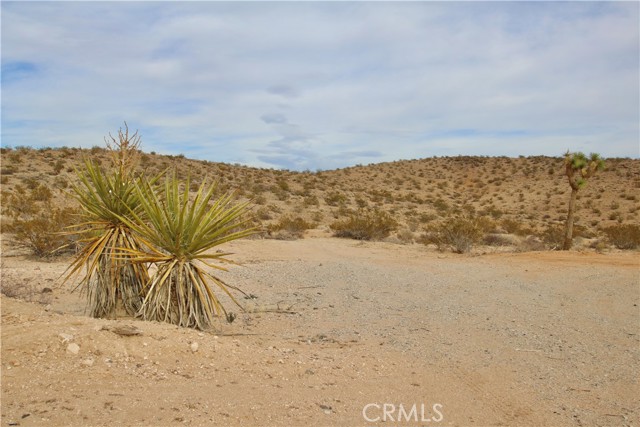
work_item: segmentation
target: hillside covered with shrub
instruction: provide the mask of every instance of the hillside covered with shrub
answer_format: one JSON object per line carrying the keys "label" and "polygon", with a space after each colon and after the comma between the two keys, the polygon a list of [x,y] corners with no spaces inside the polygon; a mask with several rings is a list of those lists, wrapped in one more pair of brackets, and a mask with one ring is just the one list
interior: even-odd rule
{"label": "hillside covered with shrub", "polygon": [[[161,155],[153,153],[141,153],[140,172],[152,175],[174,169],[180,178],[189,178],[193,192],[205,178],[218,182],[218,192],[235,191],[239,199],[251,201],[256,224],[264,237],[288,239],[301,238],[307,229],[320,229],[337,236],[368,240],[386,239],[400,243],[426,243],[464,253],[474,245],[506,246],[525,242],[523,249],[556,249],[561,240],[570,192],[561,157],[438,157],[356,166],[332,171],[302,172],[257,168]],[[13,242],[26,242],[40,256],[56,248],[64,236],[50,234],[51,224],[67,225],[76,206],[69,194],[71,185],[77,181],[76,169],[83,167],[83,159],[90,158],[108,167],[108,151],[97,146],[91,149],[4,147],[1,154],[1,191],[3,233],[11,233]],[[606,169],[589,181],[578,197],[574,237],[598,249],[613,247],[628,249],[637,247],[640,233],[640,159],[606,159]],[[40,239],[48,242],[31,242]]]}

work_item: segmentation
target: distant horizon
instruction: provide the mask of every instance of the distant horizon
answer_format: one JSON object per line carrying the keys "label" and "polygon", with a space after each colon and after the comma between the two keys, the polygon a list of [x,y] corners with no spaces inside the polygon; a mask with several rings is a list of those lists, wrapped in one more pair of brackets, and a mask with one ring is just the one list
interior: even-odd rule
{"label": "distant horizon", "polygon": [[[435,159],[460,158],[468,157],[475,158],[504,158],[508,159],[527,158],[547,158],[563,160],[564,154],[554,156],[538,154],[509,156],[503,155],[469,155],[465,154],[443,155],[435,155],[413,158],[402,158],[391,160],[385,160],[377,162],[361,163],[330,169],[302,170],[286,169],[274,167],[257,166],[235,162],[228,162],[216,160],[202,159],[190,157],[183,153],[163,153],[151,150],[149,152],[142,147],[139,151],[143,154],[162,156],[174,158],[181,158],[192,161],[201,162],[218,163],[238,167],[304,173],[308,173],[329,172],[344,169],[382,165],[390,163],[397,163]],[[106,146],[79,147],[67,146],[45,146],[41,147],[27,146],[6,146],[0,143],[1,149],[12,150],[26,149],[39,151],[50,150],[62,150],[66,149],[90,151],[95,148],[103,150],[109,150]],[[606,156],[601,153],[597,153],[605,160],[640,160],[640,157],[622,156]],[[590,154],[593,152],[587,152],[584,154]],[[578,151],[570,151],[573,153]]]}
{"label": "distant horizon", "polygon": [[139,130],[145,151],[252,167],[295,171],[340,169],[353,166],[432,157],[479,156],[499,157],[560,156],[567,151],[596,152],[607,158],[640,158],[640,3],[636,2],[193,2],[1,2],[2,23],[2,146],[61,147],[100,147],[106,134],[114,134],[127,122],[131,130]]}

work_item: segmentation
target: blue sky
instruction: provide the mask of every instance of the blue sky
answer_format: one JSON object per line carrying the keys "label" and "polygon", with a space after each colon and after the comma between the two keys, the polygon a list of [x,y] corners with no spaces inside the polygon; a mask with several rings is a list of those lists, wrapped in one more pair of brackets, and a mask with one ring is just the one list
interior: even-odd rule
{"label": "blue sky", "polygon": [[357,164],[448,155],[560,155],[567,150],[601,153],[605,157],[638,157],[640,132],[639,2],[62,2],[2,2],[2,146],[102,146],[105,134],[117,132],[126,120],[131,128],[140,130],[144,150],[208,160],[296,170],[332,169]]}

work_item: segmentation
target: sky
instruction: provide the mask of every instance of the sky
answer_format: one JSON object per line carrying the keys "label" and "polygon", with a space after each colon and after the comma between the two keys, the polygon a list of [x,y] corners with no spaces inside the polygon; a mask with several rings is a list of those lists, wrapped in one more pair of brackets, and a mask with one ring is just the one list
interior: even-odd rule
{"label": "sky", "polygon": [[1,1],[2,147],[104,147],[104,138],[125,125],[140,132],[143,150],[204,160],[290,170],[324,170],[404,159],[464,155],[502,156],[537,155],[561,156],[567,151],[598,152],[605,157],[640,157],[640,2],[232,2],[22,2]]}

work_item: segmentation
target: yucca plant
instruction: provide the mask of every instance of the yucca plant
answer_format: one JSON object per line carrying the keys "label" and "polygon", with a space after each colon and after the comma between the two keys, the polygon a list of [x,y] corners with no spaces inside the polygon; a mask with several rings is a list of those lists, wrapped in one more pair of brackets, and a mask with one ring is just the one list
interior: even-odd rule
{"label": "yucca plant", "polygon": [[139,202],[138,195],[135,191],[135,182],[116,171],[110,174],[103,171],[94,163],[88,160],[85,163],[85,170],[77,172],[81,183],[73,187],[74,195],[81,205],[83,220],[73,228],[73,232],[82,236],[81,241],[82,247],[68,269],[67,280],[85,267],[86,271],[78,286],[87,293],[91,317],[107,317],[115,314],[119,302],[128,314],[135,315],[140,307],[143,295],[142,290],[149,277],[145,264],[133,264],[128,261],[125,250],[141,250],[142,244],[122,218],[128,216],[133,212],[139,211]]}
{"label": "yucca plant", "polygon": [[142,291],[149,278],[147,266],[143,264],[133,264],[127,260],[127,251],[142,250],[142,244],[123,219],[140,210],[139,194],[135,190],[137,181],[141,179],[132,177],[136,162],[140,140],[137,132],[129,136],[128,126],[125,131],[119,130],[117,140],[110,135],[111,143],[106,140],[112,162],[112,170],[104,171],[92,160],[85,160],[84,169],[76,171],[80,182],[73,186],[73,194],[78,201],[82,211],[82,221],[71,228],[71,233],[80,235],[82,247],[68,269],[66,281],[85,268],[85,274],[78,285],[87,295],[91,317],[107,317],[115,314],[119,303],[128,314],[135,315],[141,306],[143,296]]}
{"label": "yucca plant", "polygon": [[122,217],[144,243],[143,249],[128,249],[130,261],[137,265],[153,264],[158,268],[144,290],[145,296],[139,313],[143,319],[167,322],[186,327],[205,329],[210,326],[216,317],[223,315],[231,322],[232,318],[214,290],[216,288],[241,307],[230,291],[237,288],[227,284],[204,268],[224,270],[222,263],[232,263],[227,257],[228,253],[211,253],[211,249],[224,243],[248,236],[254,232],[249,226],[246,203],[235,203],[232,193],[213,199],[217,188],[202,181],[192,201],[189,196],[190,181],[181,185],[175,174],[166,177],[164,188],[141,181],[136,184],[136,192],[140,205],[140,213],[131,210],[130,217]]}

